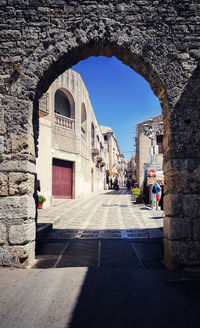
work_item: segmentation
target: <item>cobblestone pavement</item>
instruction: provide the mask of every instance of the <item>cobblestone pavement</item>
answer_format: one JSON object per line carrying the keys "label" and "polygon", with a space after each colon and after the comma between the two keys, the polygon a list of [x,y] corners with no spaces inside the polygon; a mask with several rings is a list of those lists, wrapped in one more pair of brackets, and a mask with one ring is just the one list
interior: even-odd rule
{"label": "cobblestone pavement", "polygon": [[56,200],[55,207],[51,207],[44,209],[38,211],[38,224],[52,223],[53,229],[46,238],[50,240],[83,239],[124,239],[128,240],[134,238],[158,238],[162,237],[163,218],[163,212],[151,210],[151,209],[143,204],[135,204],[132,195],[125,188],[121,188],[119,191],[108,190],[93,194],[83,199],[75,200],[68,199],[66,200]]}

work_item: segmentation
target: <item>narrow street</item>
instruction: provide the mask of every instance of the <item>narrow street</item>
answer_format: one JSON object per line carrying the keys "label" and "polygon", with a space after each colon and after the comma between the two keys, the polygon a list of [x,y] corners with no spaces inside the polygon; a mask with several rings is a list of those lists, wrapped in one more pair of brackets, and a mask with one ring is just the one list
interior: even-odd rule
{"label": "narrow street", "polygon": [[108,267],[113,267],[158,268],[162,267],[163,248],[162,241],[163,211],[153,211],[148,207],[143,204],[134,204],[131,193],[122,187],[119,191],[109,190],[94,194],[88,198],[77,200],[59,200],[55,202],[55,207],[39,210],[39,216],[38,221],[39,229],[36,255],[37,261],[35,265],[37,268],[87,266]]}

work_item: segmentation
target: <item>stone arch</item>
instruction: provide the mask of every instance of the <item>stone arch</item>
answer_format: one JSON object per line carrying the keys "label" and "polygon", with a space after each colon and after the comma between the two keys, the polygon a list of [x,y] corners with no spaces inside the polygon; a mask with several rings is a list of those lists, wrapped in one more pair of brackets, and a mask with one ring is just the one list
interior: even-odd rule
{"label": "stone arch", "polygon": [[[115,56],[142,76],[148,81],[154,93],[160,100],[162,106],[165,136],[164,141],[165,146],[164,157],[166,189],[164,236],[165,244],[165,262],[168,267],[172,267],[200,264],[200,231],[198,202],[200,191],[190,183],[188,188],[187,179],[182,179],[181,190],[176,187],[174,172],[178,172],[178,176],[183,173],[187,176],[199,171],[200,156],[199,151],[190,147],[189,140],[198,148],[199,108],[199,96],[195,91],[199,76],[199,48],[191,43],[190,34],[195,38],[195,34],[190,27],[197,12],[198,8],[191,5],[170,4],[166,7],[164,2],[158,6],[148,1],[142,5],[137,0],[131,0],[130,4],[100,1],[94,1],[93,6],[86,6],[84,2],[77,7],[76,1],[68,5],[62,0],[54,7],[40,7],[33,5],[27,8],[19,4],[15,5],[22,18],[34,24],[23,24],[13,37],[18,42],[17,51],[10,45],[16,55],[10,60],[6,55],[5,48],[1,49],[4,57],[1,81],[0,115],[3,122],[1,126],[1,183],[2,187],[0,203],[1,213],[1,265],[29,266],[34,258],[34,248],[35,232],[34,228],[35,206],[33,195],[34,191],[35,159],[37,152],[38,122],[38,102],[55,78],[79,61],[91,56]],[[17,16],[11,13],[9,20],[16,22]],[[9,34],[6,34],[4,47],[8,47]],[[182,29],[179,25],[178,17],[182,20]],[[2,5],[3,11],[7,11],[6,5]],[[38,24],[37,18],[45,24]]]}

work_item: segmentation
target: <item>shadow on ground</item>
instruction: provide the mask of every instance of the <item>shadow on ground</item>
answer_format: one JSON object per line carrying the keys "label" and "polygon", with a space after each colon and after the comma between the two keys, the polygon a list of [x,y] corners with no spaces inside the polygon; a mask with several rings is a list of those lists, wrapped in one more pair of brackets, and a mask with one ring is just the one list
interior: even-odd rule
{"label": "shadow on ground", "polygon": [[[113,270],[89,268],[85,277],[79,297],[70,322],[66,327],[71,328],[80,328],[84,327],[91,328],[100,328],[104,327],[117,328],[127,327],[136,328],[142,327],[155,328],[195,327],[199,319],[200,293],[198,280],[190,280],[190,285],[192,289],[189,295],[184,294],[183,291],[188,282],[182,281],[182,288],[177,288],[181,281],[178,273],[171,272],[139,270],[135,271],[118,269]],[[171,279],[175,279],[174,285],[170,284]],[[195,291],[198,286],[198,293]]]}
{"label": "shadow on ground", "polygon": [[[120,268],[147,268],[158,269],[163,268],[162,262],[163,258],[163,238],[140,238],[138,234],[138,238],[128,240],[119,238],[119,239],[109,237],[108,239],[83,239],[55,239],[41,240],[37,242],[36,251],[36,257],[37,261],[35,265],[36,268],[81,267],[103,267],[107,268],[111,267]],[[115,235],[120,231],[112,231]],[[62,232],[67,233],[64,231],[60,231],[60,237]]]}

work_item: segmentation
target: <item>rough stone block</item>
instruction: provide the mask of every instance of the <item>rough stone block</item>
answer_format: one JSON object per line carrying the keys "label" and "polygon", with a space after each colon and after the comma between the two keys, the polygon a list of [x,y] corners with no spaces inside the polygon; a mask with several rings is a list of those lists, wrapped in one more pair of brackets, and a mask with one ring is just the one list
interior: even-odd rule
{"label": "rough stone block", "polygon": [[6,174],[0,173],[0,196],[8,196],[8,176]]}
{"label": "rough stone block", "polygon": [[190,195],[190,194],[186,195],[182,194],[166,194],[164,197],[164,203],[165,215],[169,217],[184,217],[199,218],[200,216],[200,209],[199,205],[200,201],[200,195],[198,194],[194,194]]}
{"label": "rough stone block", "polygon": [[26,160],[21,161],[15,160],[5,160],[2,162],[0,162],[0,169],[3,173],[5,171],[7,172],[11,172],[13,171],[18,172],[16,171],[23,173],[33,173],[33,175],[36,171],[36,165]]}
{"label": "rough stone block", "polygon": [[34,263],[35,259],[35,242],[33,242],[23,246],[7,246],[5,245],[0,248],[0,266],[12,266],[20,268],[27,268],[31,266]]}
{"label": "rough stone block", "polygon": [[22,173],[18,173],[14,172],[9,174],[9,193],[11,196],[14,195],[22,195],[29,194],[29,195],[33,194],[34,190],[34,183],[35,179],[34,175]]}
{"label": "rough stone block", "polygon": [[174,269],[180,267],[192,266],[193,265],[199,266],[200,264],[200,242],[192,241],[171,241],[166,238],[164,238],[164,262],[167,268],[172,269]]}
{"label": "rough stone block", "polygon": [[0,219],[8,220],[19,219],[34,219],[35,217],[35,202],[33,197],[29,196],[12,196],[10,197],[1,197],[0,200]]}
{"label": "rough stone block", "polygon": [[30,154],[34,156],[35,154],[34,140],[32,136],[24,135],[12,135],[11,139],[12,145],[12,152],[15,153],[20,154],[18,153],[25,154]]}
{"label": "rough stone block", "polygon": [[4,137],[2,136],[0,136],[0,156],[3,154],[4,150]]}
{"label": "rough stone block", "polygon": [[165,159],[163,164],[164,168],[164,172],[165,174],[170,171],[170,172],[173,171],[177,172],[178,171],[185,171],[189,172],[190,171],[199,170],[199,159],[193,158],[184,158],[179,159],[171,159],[167,161]]}
{"label": "rough stone block", "polygon": [[22,244],[27,244],[28,242],[36,240],[35,239],[36,233],[36,229],[35,222],[30,222],[32,223],[28,223],[21,225],[13,225],[10,227],[9,234],[9,240],[10,244],[15,244],[13,245],[19,244],[24,245]]}
{"label": "rough stone block", "polygon": [[200,187],[200,167],[199,167],[194,170],[190,171],[179,171],[167,172],[165,175],[165,192],[168,193],[189,193],[194,194],[199,192],[200,190],[199,185]]}
{"label": "rough stone block", "polygon": [[182,239],[187,240],[191,240],[192,238],[192,219],[182,218],[169,217],[165,217],[164,220],[164,231],[163,229],[164,236],[170,240],[180,240]]}
{"label": "rough stone block", "polygon": [[0,225],[0,245],[3,245],[6,241],[6,227],[2,222]]}

